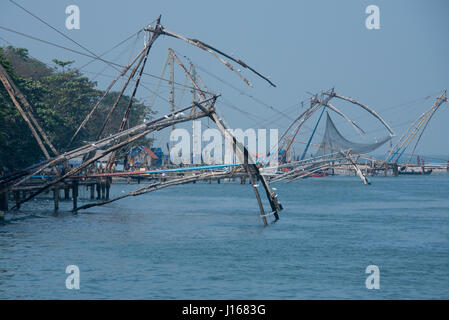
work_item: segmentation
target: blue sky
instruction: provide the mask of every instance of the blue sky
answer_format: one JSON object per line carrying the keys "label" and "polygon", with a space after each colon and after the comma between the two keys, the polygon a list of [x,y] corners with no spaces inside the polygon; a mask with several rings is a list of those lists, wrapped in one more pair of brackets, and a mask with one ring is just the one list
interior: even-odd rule
{"label": "blue sky", "polygon": [[[161,37],[152,49],[147,72],[159,76],[170,46],[179,54],[188,56],[201,68],[198,72],[211,90],[224,94],[219,108],[233,127],[274,128],[285,129],[290,120],[279,114],[276,109],[294,116],[300,112],[299,101],[309,99],[309,93],[334,87],[337,92],[357,99],[377,110],[400,136],[414,119],[429,108],[442,89],[449,87],[448,39],[449,21],[447,17],[449,2],[443,0],[423,1],[330,1],[128,1],[124,2],[98,1],[36,1],[14,0],[96,54],[102,53],[155,19],[160,13],[165,28],[186,36],[199,39],[241,59],[276,83],[276,89],[246,70],[243,74],[254,84],[254,88],[247,87],[238,77],[205,52],[178,40]],[[0,5],[0,25],[78,50],[82,50],[66,39],[8,1],[3,0]],[[80,67],[91,59],[25,38],[0,29],[0,45],[10,44],[28,48],[32,56],[51,64],[52,59],[75,60],[75,66]],[[448,135],[449,103],[445,103],[441,108],[429,126],[417,151],[422,154],[449,154]],[[355,141],[365,142],[385,136],[387,132],[372,118],[351,105],[334,101],[335,105],[357,120],[368,133],[365,141],[360,139],[348,125],[332,115],[342,132]],[[143,45],[143,39],[142,35],[131,39],[104,58],[125,65]],[[87,76],[94,78],[103,89],[117,72],[100,62],[95,62],[83,69]],[[365,8],[372,3],[380,8],[380,30],[368,30],[365,26]],[[81,30],[67,30],[65,8],[72,3],[80,7]],[[154,108],[160,112],[168,111],[168,103],[157,97]],[[315,122],[312,118],[298,139],[306,140]],[[145,101],[150,101],[153,92],[143,88],[137,95]],[[143,80],[148,88],[154,90],[157,80],[148,76]],[[206,70],[235,87],[237,91],[201,70]],[[163,83],[158,94],[168,98],[168,88]],[[176,82],[185,83],[180,70],[175,70]],[[183,106],[190,102],[190,94],[187,89],[184,93]],[[183,91],[180,86],[176,91],[177,97],[181,97]],[[318,143],[320,139],[319,133],[314,141]]]}

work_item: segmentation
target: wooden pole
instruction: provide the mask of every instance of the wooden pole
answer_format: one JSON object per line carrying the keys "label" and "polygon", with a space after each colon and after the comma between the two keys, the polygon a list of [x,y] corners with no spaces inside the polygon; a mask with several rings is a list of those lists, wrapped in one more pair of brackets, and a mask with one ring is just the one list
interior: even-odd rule
{"label": "wooden pole", "polygon": [[59,187],[57,186],[56,185],[53,189],[53,194],[54,206],[54,210],[56,213],[59,209]]}
{"label": "wooden pole", "polygon": [[[175,33],[164,28],[157,32],[161,32],[163,34],[168,35],[172,37],[180,39],[199,48],[208,52],[218,59],[222,63],[231,70],[235,72],[247,85],[252,86],[252,84],[236,69],[227,61],[221,58],[218,54],[222,55],[227,58],[237,63],[243,67],[248,69],[269,83],[271,86],[276,87],[276,85],[270,80],[249,66],[241,60],[234,58],[227,54],[199,40],[187,38],[181,35]],[[146,29],[151,32],[155,32],[154,28],[150,27]]]}
{"label": "wooden pole", "polygon": [[[69,187],[65,187],[64,190],[64,196],[65,200],[71,199],[70,198],[70,191]],[[73,197],[73,193],[72,191],[72,195]]]}
{"label": "wooden pole", "polygon": [[50,159],[50,156],[36,130],[24,111],[19,103],[16,99],[13,88],[12,87],[6,76],[5,77],[6,70],[4,70],[3,66],[0,65],[0,78],[12,101],[16,107],[30,129],[38,144],[47,159]]}
{"label": "wooden pole", "polygon": [[[14,174],[9,178],[5,184],[0,186],[0,192],[7,191],[12,183],[14,188],[28,180],[33,176],[41,172],[46,168],[57,165],[76,157],[81,156],[96,150],[100,150],[114,143],[117,143],[106,152],[101,152],[101,157],[124,145],[128,144],[144,135],[156,130],[160,130],[168,126],[175,124],[197,119],[208,115],[201,112],[186,116],[175,118],[173,116],[187,110],[191,109],[193,105],[191,105],[176,111],[145,123],[138,125],[106,138],[101,139],[93,143],[90,143],[55,157],[46,161],[41,165],[37,164],[25,169],[23,173],[18,174]],[[205,103],[216,98],[214,97],[205,100],[199,103]],[[125,137],[128,139],[121,143],[116,142]],[[79,167],[84,168],[86,164],[85,162]],[[92,159],[91,159],[86,163],[90,164]]]}
{"label": "wooden pole", "polygon": [[[169,120],[151,125],[145,125],[146,130],[126,139],[125,141],[117,143],[107,149],[102,151],[97,155],[90,159],[86,161],[81,165],[75,168],[73,168],[63,176],[58,177],[39,188],[38,190],[25,199],[20,202],[22,203],[28,201],[47,189],[52,186],[79,172],[99,159],[112,152],[132,142],[137,140],[146,135],[156,130],[160,130],[170,126],[174,123],[180,123],[185,122],[189,120],[193,120],[204,117],[208,114],[204,112],[200,112],[198,113],[191,114],[188,116],[180,117],[177,119]],[[23,182],[25,180],[23,178],[19,183]],[[49,162],[56,162],[56,160],[53,160]],[[48,166],[48,162],[44,167],[44,168]],[[42,170],[42,167],[39,169]],[[9,188],[5,188],[6,190]],[[18,183],[14,184],[17,185]]]}
{"label": "wooden pole", "polygon": [[[98,134],[97,139],[99,139],[105,128],[105,127],[122,96],[130,81],[134,76],[142,62],[146,61],[149,51],[152,45],[157,38],[159,34],[155,32],[155,35],[150,40],[148,45],[146,48],[145,54],[142,55],[139,60],[135,67],[133,69],[123,87],[114,104],[111,108],[105,120],[99,133]],[[157,29],[161,29],[159,27],[160,19],[160,15],[157,20],[156,25]],[[134,95],[137,88],[137,85],[134,89]],[[135,84],[138,85],[138,81]],[[143,72],[143,68],[141,71]]]}
{"label": "wooden pole", "polygon": [[306,120],[308,120],[319,108],[324,107],[328,104],[329,100],[333,97],[329,96],[324,99],[319,100],[317,97],[311,102],[311,107],[303,113],[305,115],[304,116],[298,124],[294,132],[285,149],[286,154],[287,153],[292,145],[300,129]]}
{"label": "wooden pole", "polygon": [[357,105],[361,107],[370,113],[381,122],[390,133],[390,134],[394,136],[395,134],[391,127],[387,124],[385,120],[380,117],[374,110],[370,108],[356,100],[351,98],[340,95],[332,91],[333,92],[325,92],[323,93],[331,97],[335,97],[349,102]]}
{"label": "wooden pole", "polygon": [[108,123],[120,100],[129,83],[134,76],[138,68],[142,62],[145,56],[141,56],[140,59],[136,65],[132,70],[121,90],[114,103],[110,109],[97,135],[97,141],[101,136],[107,124]]}
{"label": "wooden pole", "polygon": [[[423,134],[433,116],[441,105],[442,104],[447,101],[446,92],[446,90],[443,90],[442,94],[438,97],[431,109],[432,111],[429,116],[425,123],[417,140],[410,156],[409,161],[409,163],[411,159]],[[424,173],[424,168],[423,170],[423,175]]]}
{"label": "wooden pole", "polygon": [[[242,143],[238,142],[224,123],[215,112],[213,106],[216,100],[213,100],[212,104],[209,105],[209,110],[200,104],[196,103],[194,104],[205,113],[208,113],[210,118],[213,120],[225,138],[232,143],[234,150],[238,149],[240,151],[236,153],[244,167],[249,177],[255,194],[259,204],[260,214],[265,225],[267,225],[266,217],[262,202],[260,200],[260,196],[257,188],[254,182],[254,175],[264,180],[263,185],[265,189],[276,220],[279,220],[278,211],[282,210],[282,206],[278,203],[265,180],[263,176],[260,175],[259,170],[252,160],[246,148]],[[173,51],[171,53],[178,64],[183,70],[189,78],[196,90],[197,95],[203,100],[207,97],[205,95],[191,74],[186,68]],[[248,163],[248,159],[250,160],[250,164]]]}
{"label": "wooden pole", "polygon": [[97,196],[97,200],[101,199],[101,189],[100,184],[97,180],[96,186]]}
{"label": "wooden pole", "polygon": [[394,176],[398,176],[399,174],[398,165],[397,163],[393,163],[393,174]]}
{"label": "wooden pole", "polygon": [[124,67],[117,77],[113,80],[104,92],[102,96],[97,102],[78,128],[70,140],[69,144],[67,145],[67,149],[71,145],[76,137],[80,131],[86,124],[92,116],[95,111],[114,85],[118,80],[118,79],[124,75],[137,60],[144,52],[147,48],[145,46],[139,53],[128,65]]}
{"label": "wooden pole", "polygon": [[16,205],[17,209],[20,209],[20,191],[14,191],[14,198]]}
{"label": "wooden pole", "polygon": [[80,207],[77,210],[87,209],[95,206],[99,206],[116,201],[131,196],[136,196],[144,194],[165,188],[171,186],[190,183],[195,181],[202,180],[207,180],[212,177],[213,178],[223,177],[229,174],[227,173],[201,173],[201,174],[178,178],[165,182],[156,182],[138,189],[134,191],[128,193],[112,199],[94,203],[87,204]]}
{"label": "wooden pole", "polygon": [[101,181],[100,186],[101,184],[101,199],[105,199],[106,195],[106,187],[105,182],[102,178],[100,181]]}
{"label": "wooden pole", "polygon": [[[59,154],[50,141],[47,136],[45,132],[40,125],[36,118],[34,117],[32,108],[23,94],[18,87],[17,87],[1,64],[0,65],[0,77],[5,87],[5,88],[10,87],[14,95],[17,96],[24,106],[31,120],[41,135],[45,142],[50,148],[55,155]],[[8,92],[9,94],[9,90],[7,88]]]}
{"label": "wooden pole", "polygon": [[110,192],[111,182],[109,182],[113,179],[111,177],[107,177],[106,180],[105,184],[106,186],[106,200],[109,200],[110,196]]}
{"label": "wooden pole", "polygon": [[[174,58],[171,54],[169,48],[168,60],[167,60],[169,64],[169,75],[170,95],[169,100],[170,104],[170,111],[174,113],[175,107],[175,96],[174,77]],[[175,128],[173,124],[172,128],[172,132]]]}
{"label": "wooden pole", "polygon": [[369,185],[370,183],[368,179],[364,176],[360,168],[357,164],[357,163],[352,160],[349,154],[345,156],[346,157],[350,163],[354,168],[357,175],[358,175],[365,185]]}
{"label": "wooden pole", "polygon": [[[140,69],[131,95],[121,123],[118,132],[122,132],[124,130],[127,123],[135,95],[137,91],[142,75],[144,69],[147,61],[150,50],[153,44],[158,37],[160,33],[151,33],[151,35],[147,45],[146,46],[146,50],[144,55],[142,56],[143,60],[139,61],[139,63],[136,67],[140,65]],[[113,152],[110,157],[106,167],[107,170],[111,170],[113,164],[115,159],[115,153]],[[156,27],[158,27],[160,22],[160,16],[157,21]]]}
{"label": "wooden pole", "polygon": [[3,212],[7,212],[8,210],[8,192],[6,191],[0,193],[0,213]]}
{"label": "wooden pole", "polygon": [[254,176],[250,173],[250,169],[251,170],[247,164],[244,165],[246,171],[248,174],[249,179],[255,194],[256,200],[257,200],[260,211],[260,214],[263,222],[266,227],[268,225],[265,212],[261,198],[254,180]]}
{"label": "wooden pole", "polygon": [[77,203],[79,183],[78,179],[74,179],[73,183],[72,184],[72,191],[73,207],[73,211],[76,211],[77,207]]}

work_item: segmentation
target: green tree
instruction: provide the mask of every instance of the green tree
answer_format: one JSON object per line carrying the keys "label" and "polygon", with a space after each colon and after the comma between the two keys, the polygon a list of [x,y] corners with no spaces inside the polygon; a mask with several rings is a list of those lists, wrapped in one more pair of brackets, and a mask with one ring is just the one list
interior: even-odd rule
{"label": "green tree", "polygon": [[[34,113],[56,149],[63,151],[75,131],[104,92],[96,88],[96,82],[91,81],[76,69],[64,69],[74,61],[68,61],[52,60],[63,70],[52,69],[36,59],[30,58],[26,49],[9,47],[0,49],[0,62],[25,96],[34,109]],[[0,168],[6,168],[10,171],[20,169],[44,159],[42,153],[28,127],[11,101],[9,96],[5,89],[0,84]],[[72,146],[73,148],[95,140],[106,116],[117,97],[118,92],[110,92],[105,98],[92,118],[80,133]],[[104,136],[117,132],[129,101],[130,97],[122,96],[113,115],[105,129]],[[133,103],[129,119],[129,127],[141,123],[149,107],[135,99]],[[149,144],[150,140],[143,139],[137,143]]]}

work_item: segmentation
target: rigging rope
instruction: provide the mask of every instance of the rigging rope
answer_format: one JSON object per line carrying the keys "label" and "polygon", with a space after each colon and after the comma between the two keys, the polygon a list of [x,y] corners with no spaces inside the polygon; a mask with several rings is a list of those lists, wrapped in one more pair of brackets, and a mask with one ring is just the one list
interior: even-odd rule
{"label": "rigging rope", "polygon": [[[44,43],[61,49],[69,51],[73,53],[91,58],[96,58],[101,61],[118,67],[124,68],[124,66],[120,64],[107,60],[97,56],[90,55],[77,50],[73,49],[45,40],[36,37],[17,31],[11,29],[0,25],[0,29],[13,33],[17,34],[30,39]],[[168,79],[161,78],[158,76],[147,72],[143,72],[143,74],[157,79],[161,79],[163,81],[170,82],[170,80]],[[204,93],[214,95],[214,93],[205,91],[200,89],[198,89],[192,86],[187,86],[190,90],[200,91]],[[184,85],[180,83],[174,82],[174,84],[182,87]]]}

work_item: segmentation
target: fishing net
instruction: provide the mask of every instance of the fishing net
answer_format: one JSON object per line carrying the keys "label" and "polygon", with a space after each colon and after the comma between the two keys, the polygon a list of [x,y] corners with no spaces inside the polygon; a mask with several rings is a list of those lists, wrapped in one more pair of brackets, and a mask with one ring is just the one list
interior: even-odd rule
{"label": "fishing net", "polygon": [[359,154],[363,154],[368,153],[378,148],[385,143],[391,139],[391,136],[386,137],[378,142],[366,144],[362,143],[357,143],[350,141],[343,137],[339,131],[338,131],[328,113],[326,112],[327,117],[326,121],[326,125],[325,132],[323,139],[315,155],[315,157],[341,151],[342,152],[346,151],[351,150],[352,153]]}

